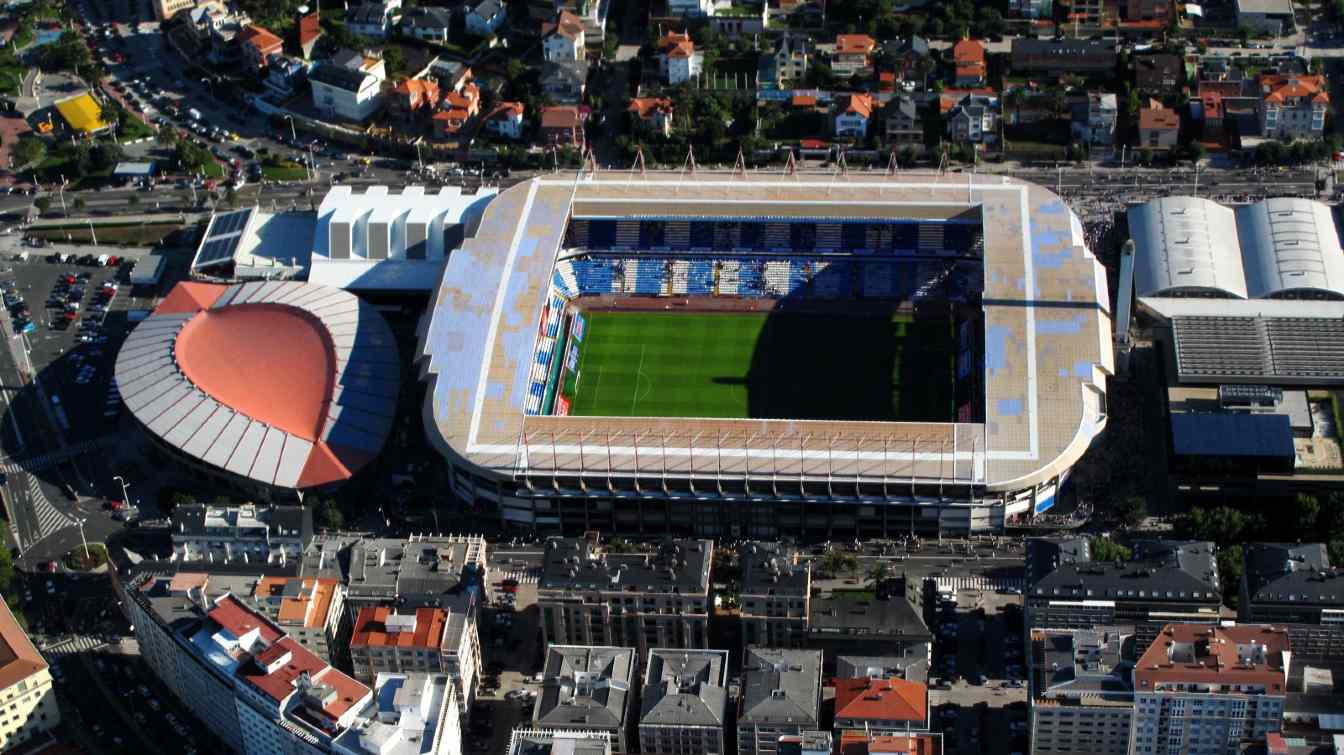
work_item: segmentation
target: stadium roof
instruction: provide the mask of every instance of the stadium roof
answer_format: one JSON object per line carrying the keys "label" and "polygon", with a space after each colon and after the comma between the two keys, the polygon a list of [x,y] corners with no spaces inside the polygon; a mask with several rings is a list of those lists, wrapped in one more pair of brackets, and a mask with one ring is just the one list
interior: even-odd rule
{"label": "stadium roof", "polygon": [[301,283],[273,282],[229,286],[181,282],[130,335],[118,354],[115,375],[124,403],[147,430],[185,455],[261,483],[287,488],[304,488],[345,480],[379,452],[391,426],[400,379],[396,348],[389,328],[372,306],[341,290]]}
{"label": "stadium roof", "polygon": [[57,110],[62,117],[73,130],[85,134],[95,133],[107,129],[111,125],[103,121],[101,117],[101,104],[87,91],[59,101],[54,103]]}
{"label": "stadium roof", "polygon": [[[1070,468],[1104,426],[1105,376],[1112,368],[1111,327],[1105,271],[1085,245],[1081,223],[1060,198],[1040,186],[997,176],[808,176],[656,173],[645,176],[610,174],[536,178],[509,188],[489,203],[476,234],[450,257],[421,334],[422,372],[430,383],[425,409],[430,432],[445,453],[503,474],[590,473],[756,477],[824,479],[835,471],[851,479],[951,481],[1010,491],[1047,481]],[[585,212],[688,217],[739,216],[744,213],[837,217],[954,217],[975,209],[984,217],[985,423],[899,423],[526,416],[524,410],[540,317],[569,215]]]}
{"label": "stadium roof", "polygon": [[372,186],[362,193],[354,193],[349,186],[334,186],[320,204],[314,232],[310,282],[350,289],[427,290],[437,283],[444,260],[465,237],[472,235],[483,211],[496,193],[492,188],[482,188],[474,194],[463,194],[460,187],[446,186],[431,194],[420,186],[409,186],[399,193],[390,193],[386,186]]}
{"label": "stadium roof", "polygon": [[[1344,298],[1344,255],[1329,207],[1317,201],[1295,198],[1274,198],[1232,209],[1196,196],[1163,197],[1129,209],[1130,233],[1136,244],[1135,286],[1138,297],[1196,293],[1243,299],[1253,299],[1300,295],[1338,299]],[[1208,303],[1213,311],[1223,311],[1223,303]]]}

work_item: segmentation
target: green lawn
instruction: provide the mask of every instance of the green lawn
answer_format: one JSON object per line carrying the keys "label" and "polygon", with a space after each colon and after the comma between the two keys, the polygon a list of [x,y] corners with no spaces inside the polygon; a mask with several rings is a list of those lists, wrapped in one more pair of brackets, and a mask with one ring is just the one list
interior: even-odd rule
{"label": "green lawn", "polygon": [[301,181],[307,178],[306,170],[302,165],[289,161],[279,163],[264,163],[262,167],[262,174],[265,179],[276,181]]}
{"label": "green lawn", "polygon": [[579,372],[566,378],[565,395],[572,397],[571,415],[620,416],[948,421],[954,416],[952,323],[945,319],[916,320],[908,314],[842,315],[779,313],[663,313],[595,312],[587,314],[586,336],[580,348]]}

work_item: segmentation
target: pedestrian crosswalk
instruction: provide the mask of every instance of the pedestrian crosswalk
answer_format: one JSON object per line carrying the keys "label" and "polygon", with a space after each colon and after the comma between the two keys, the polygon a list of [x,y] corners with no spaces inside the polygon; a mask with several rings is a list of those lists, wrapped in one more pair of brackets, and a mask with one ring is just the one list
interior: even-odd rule
{"label": "pedestrian crosswalk", "polygon": [[1024,580],[1019,577],[955,576],[957,577],[931,577],[939,590],[987,590],[1022,589]]}
{"label": "pedestrian crosswalk", "polygon": [[499,569],[495,569],[490,572],[490,577],[492,581],[497,582],[511,579],[515,580],[520,584],[536,584],[539,580],[539,576],[535,570],[529,570],[511,569],[507,570]]}
{"label": "pedestrian crosswalk", "polygon": [[73,518],[58,510],[47,498],[36,477],[29,474],[23,474],[26,493],[38,524],[38,531],[35,540],[39,540],[54,532],[74,524]]}
{"label": "pedestrian crosswalk", "polygon": [[96,650],[107,644],[97,637],[81,635],[75,635],[71,637],[43,648],[42,653],[50,662],[66,656]]}

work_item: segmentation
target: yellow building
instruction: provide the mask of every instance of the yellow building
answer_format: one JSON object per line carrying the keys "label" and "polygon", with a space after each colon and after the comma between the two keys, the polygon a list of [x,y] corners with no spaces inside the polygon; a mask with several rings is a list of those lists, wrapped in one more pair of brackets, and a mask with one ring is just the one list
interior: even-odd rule
{"label": "yellow building", "polygon": [[94,134],[109,128],[112,125],[102,120],[101,115],[102,106],[88,91],[56,102],[55,106],[58,112],[74,132],[85,134]]}
{"label": "yellow building", "polygon": [[17,622],[7,605],[0,601],[0,751],[7,750],[59,725],[60,715],[48,665]]}

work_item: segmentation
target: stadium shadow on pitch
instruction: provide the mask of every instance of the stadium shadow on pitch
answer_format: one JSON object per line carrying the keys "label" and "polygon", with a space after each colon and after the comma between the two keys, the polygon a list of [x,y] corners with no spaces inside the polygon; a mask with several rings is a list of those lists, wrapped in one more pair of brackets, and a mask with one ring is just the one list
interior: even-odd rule
{"label": "stadium shadow on pitch", "polygon": [[[746,379],[724,378],[714,382],[742,382],[747,386],[749,414],[752,418],[816,420],[945,422],[954,420],[954,323],[947,303],[922,304],[917,312],[904,300],[818,299],[816,293],[847,289],[851,276],[826,268],[800,289],[777,302],[761,330]],[[910,321],[897,315],[909,313]]]}

